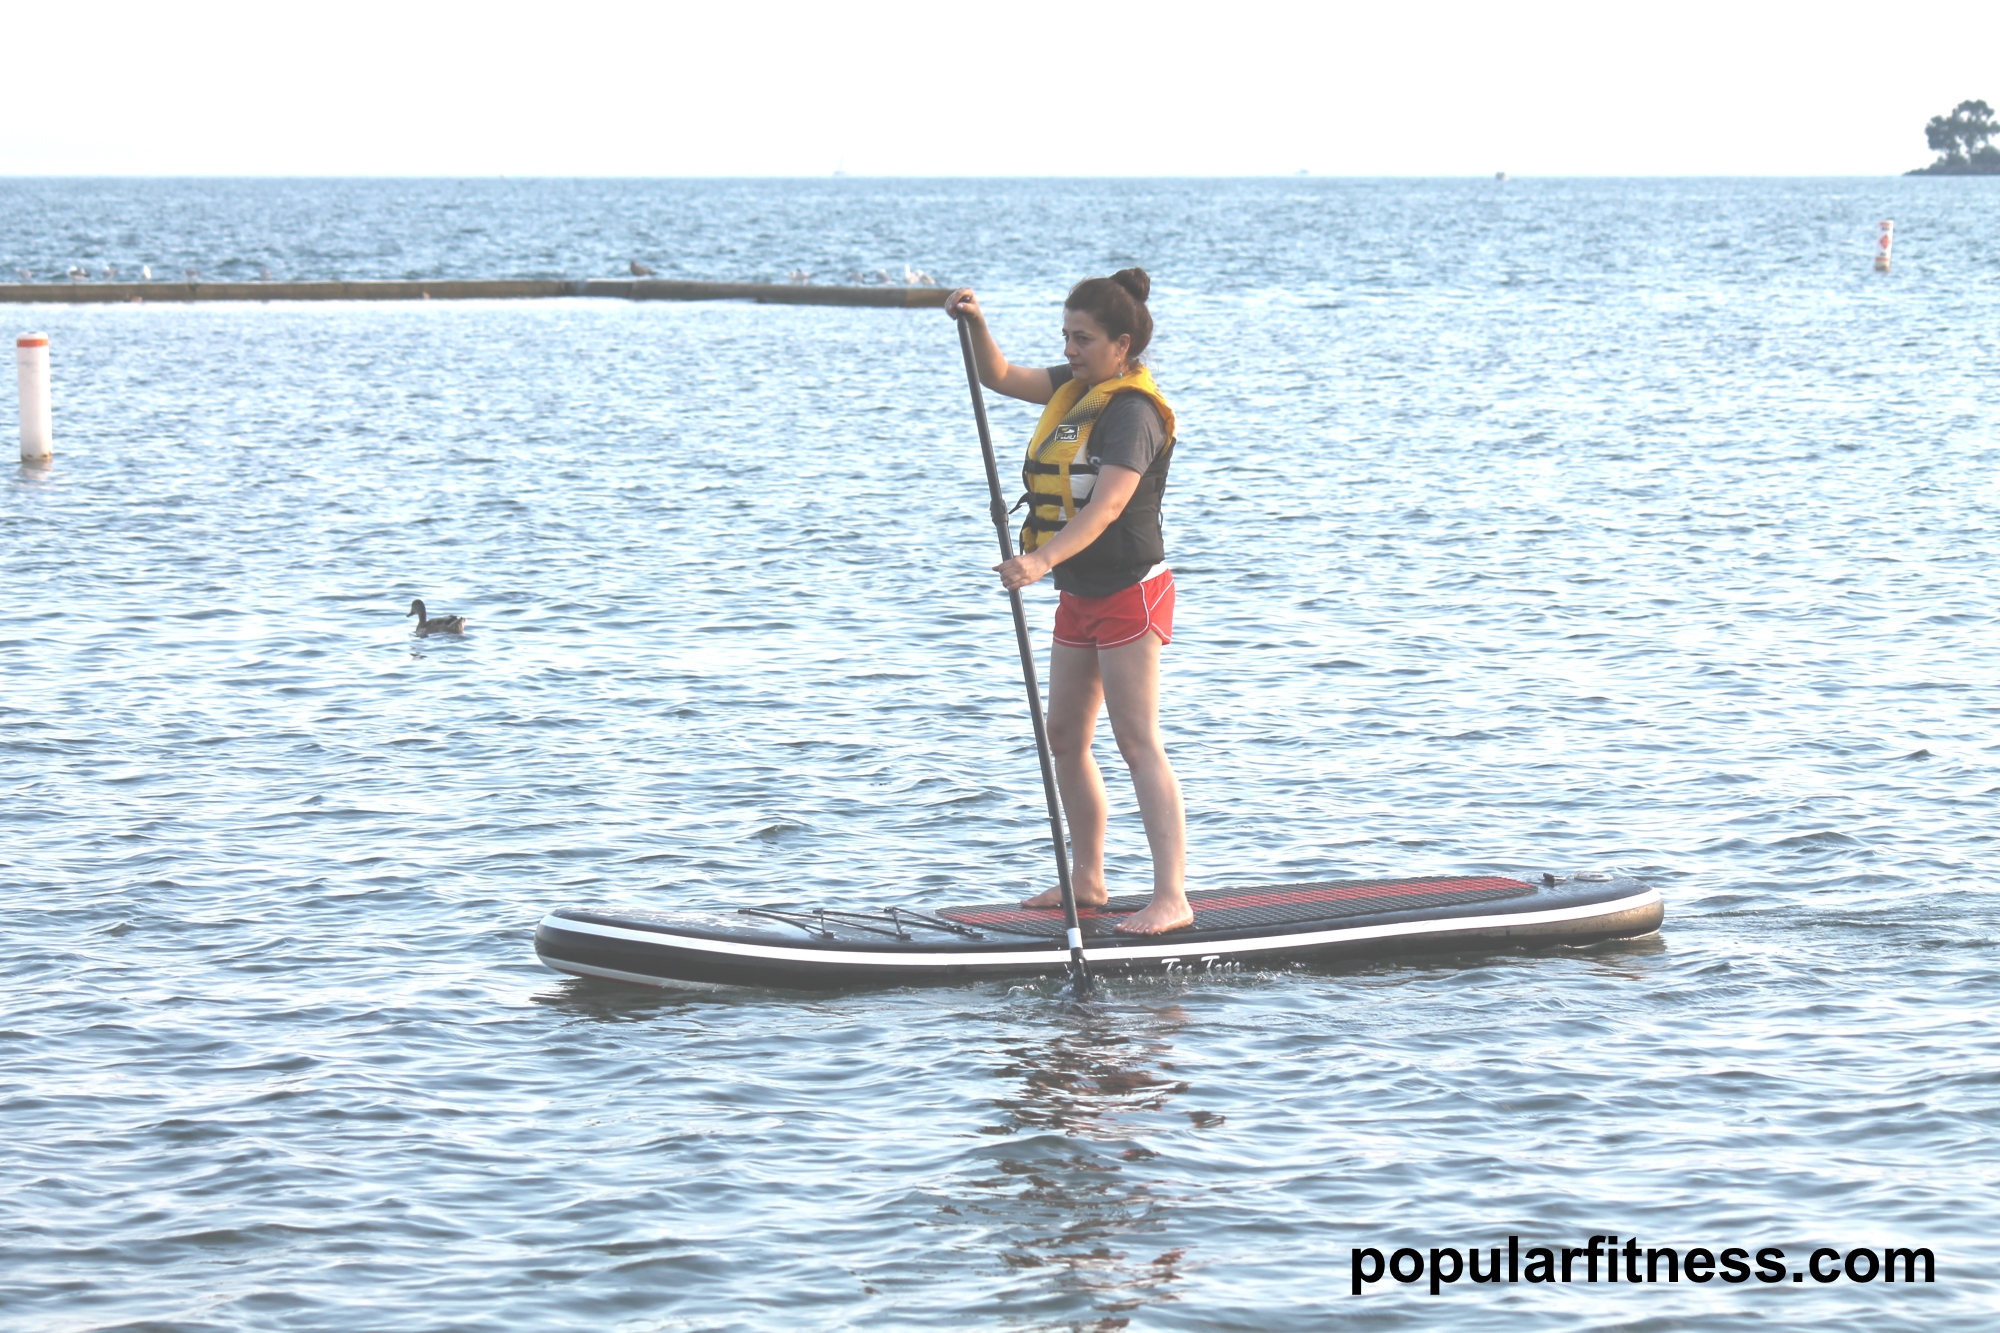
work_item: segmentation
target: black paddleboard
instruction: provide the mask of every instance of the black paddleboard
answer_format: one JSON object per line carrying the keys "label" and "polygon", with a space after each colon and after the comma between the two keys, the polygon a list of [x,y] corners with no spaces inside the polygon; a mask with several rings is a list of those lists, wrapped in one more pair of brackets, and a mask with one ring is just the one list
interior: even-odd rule
{"label": "black paddleboard", "polygon": [[[1133,936],[1115,932],[1117,920],[1145,905],[1145,896],[1129,896],[1081,913],[1086,956],[1093,973],[1112,976],[1436,954],[1498,952],[1554,944],[1576,945],[1653,933],[1664,919],[1660,893],[1631,879],[1597,875],[1545,876],[1538,882],[1495,876],[1330,881],[1191,892],[1194,925],[1165,935]],[[875,986],[956,984],[996,978],[1062,976],[1069,964],[1062,911],[996,903],[920,911],[903,908],[856,910],[773,906],[711,911],[658,911],[572,907],[551,912],[536,929],[536,950],[543,963],[559,972],[665,987],[767,987],[822,991]]]}

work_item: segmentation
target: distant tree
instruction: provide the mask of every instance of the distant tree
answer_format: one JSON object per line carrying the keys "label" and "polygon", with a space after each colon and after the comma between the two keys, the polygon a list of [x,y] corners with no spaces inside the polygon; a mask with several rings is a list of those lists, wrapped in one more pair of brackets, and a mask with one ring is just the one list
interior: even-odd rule
{"label": "distant tree", "polygon": [[1932,117],[1926,127],[1927,144],[1940,155],[1932,166],[1923,170],[1923,174],[1977,174],[2000,173],[2000,147],[1993,146],[1992,139],[2000,133],[2000,121],[1996,121],[1993,109],[1984,100],[1966,100],[1957,105],[1949,115]]}

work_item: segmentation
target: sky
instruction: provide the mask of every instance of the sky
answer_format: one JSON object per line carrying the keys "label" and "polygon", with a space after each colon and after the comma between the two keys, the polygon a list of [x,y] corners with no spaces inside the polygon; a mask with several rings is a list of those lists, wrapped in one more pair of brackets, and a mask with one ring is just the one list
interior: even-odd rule
{"label": "sky", "polygon": [[826,175],[1359,175],[1887,175],[1929,162],[1923,123],[1968,97],[2000,105],[2000,3],[1759,2],[1289,3],[917,3],[907,0],[633,3],[599,0],[485,3],[154,0],[148,4],[12,0],[5,14],[7,116],[0,123],[0,175]]}

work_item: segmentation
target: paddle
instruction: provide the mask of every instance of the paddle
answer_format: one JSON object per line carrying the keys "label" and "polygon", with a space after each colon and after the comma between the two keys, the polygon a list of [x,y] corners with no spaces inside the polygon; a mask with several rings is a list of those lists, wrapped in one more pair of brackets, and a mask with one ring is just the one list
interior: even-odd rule
{"label": "paddle", "polygon": [[[1037,676],[1020,591],[1009,590],[1017,644],[1042,774],[1070,957],[1070,979],[1065,991],[1071,998],[1083,998],[1094,990],[1082,947],[1082,935],[1072,888],[1067,845]],[[1015,554],[988,420],[971,341],[969,323],[954,313],[990,491],[991,510],[1003,562]]]}

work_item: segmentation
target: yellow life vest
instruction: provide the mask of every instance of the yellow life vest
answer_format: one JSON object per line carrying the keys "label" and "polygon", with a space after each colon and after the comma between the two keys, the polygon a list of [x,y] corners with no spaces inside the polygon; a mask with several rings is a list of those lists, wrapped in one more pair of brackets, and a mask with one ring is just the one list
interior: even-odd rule
{"label": "yellow life vest", "polygon": [[1030,440],[1022,473],[1030,512],[1020,532],[1021,551],[1035,551],[1074,517],[1079,507],[1072,486],[1072,473],[1096,473],[1098,469],[1089,462],[1087,447],[1092,428],[1117,393],[1141,393],[1154,404],[1162,419],[1169,451],[1175,441],[1175,417],[1146,367],[1140,365],[1122,376],[1087,388],[1072,379],[1059,387],[1041,415]]}

